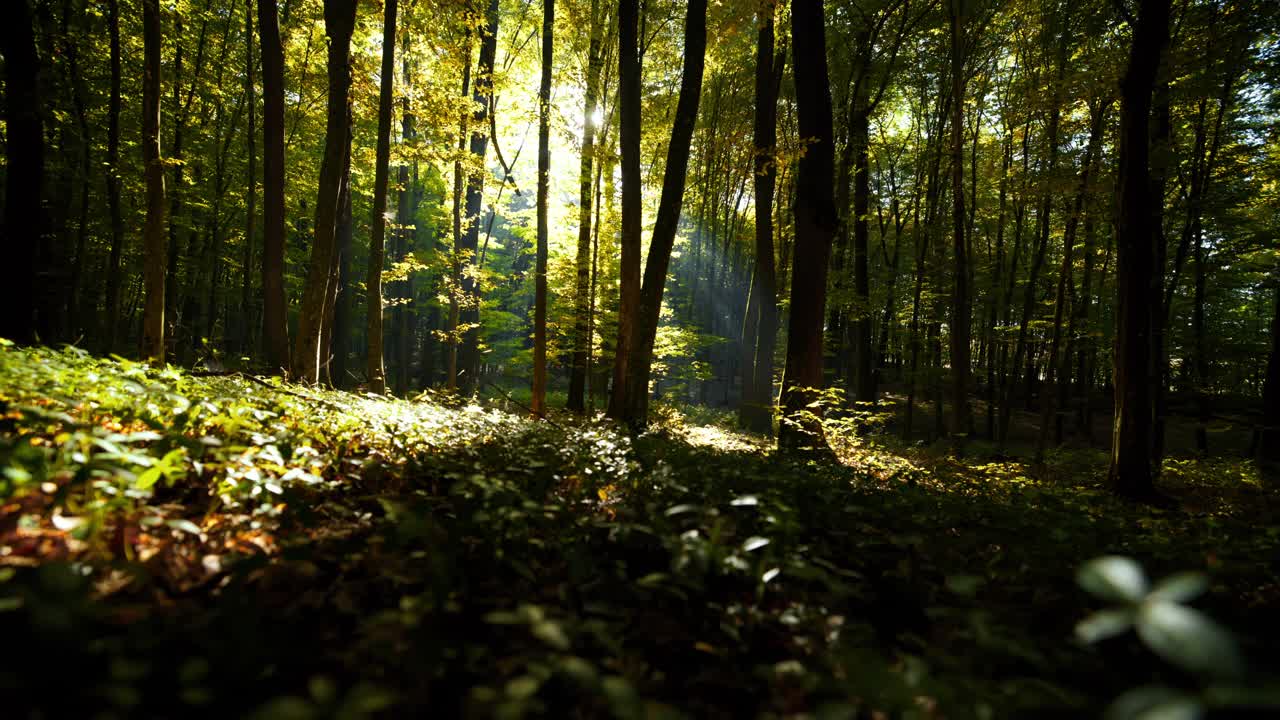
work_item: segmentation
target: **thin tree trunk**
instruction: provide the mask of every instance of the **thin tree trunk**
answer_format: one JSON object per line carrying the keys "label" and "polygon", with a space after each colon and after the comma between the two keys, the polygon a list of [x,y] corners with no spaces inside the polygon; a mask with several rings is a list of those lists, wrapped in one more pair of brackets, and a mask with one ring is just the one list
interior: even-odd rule
{"label": "thin tree trunk", "polygon": [[531,408],[534,415],[543,416],[546,410],[546,342],[548,234],[548,201],[550,165],[550,102],[553,56],[554,0],[542,0],[543,4],[541,80],[539,94],[539,137],[537,199],[537,235],[536,246],[533,374]]}
{"label": "thin tree trunk", "polygon": [[697,118],[705,61],[707,0],[689,0],[684,31],[684,52],[683,71],[663,180],[663,186],[648,254],[632,337],[628,350],[632,357],[628,362],[628,371],[623,377],[625,385],[620,403],[622,420],[635,430],[647,424],[650,374],[664,288],[683,201],[690,145]]}
{"label": "thin tree trunk", "polygon": [[348,99],[351,80],[350,56],[350,42],[355,22],[356,0],[326,0],[324,7],[326,33],[330,40],[328,52],[328,105],[324,154],[321,166],[315,213],[314,238],[309,269],[299,315],[298,330],[293,359],[294,375],[300,381],[313,383],[319,381],[320,343],[324,320],[324,311],[335,246],[336,226],[343,165],[343,153],[348,131]]}
{"label": "thin tree trunk", "polygon": [[966,223],[964,181],[964,117],[965,67],[964,46],[965,0],[950,0],[952,101],[951,132],[952,208],[955,272],[950,334],[953,415],[952,440],[957,449],[962,448],[971,429],[972,421],[968,393],[970,369],[970,319],[971,307],[968,250],[966,239]]}
{"label": "thin tree trunk", "polygon": [[[489,138],[486,132],[491,101],[499,19],[498,0],[490,0],[487,15],[487,27],[482,38],[473,96],[477,107],[471,123],[470,153],[482,165],[487,154]],[[459,313],[459,322],[466,328],[462,334],[458,357],[458,373],[462,375],[463,388],[471,392],[479,387],[480,358],[479,353],[479,287],[473,273],[463,273],[461,284],[463,303]],[[474,265],[478,244],[484,173],[474,173],[468,176],[466,187],[466,229],[462,239],[461,251],[469,256],[464,261]]]}
{"label": "thin tree trunk", "polygon": [[159,0],[143,0],[144,75],[143,80],[142,145],[146,182],[146,220],[144,230],[144,279],[146,295],[141,346],[141,358],[159,366],[165,363],[165,280],[166,258],[165,219],[165,191],[164,168],[160,145],[161,43],[161,24]]}
{"label": "thin tree trunk", "polygon": [[387,221],[388,169],[390,149],[390,132],[393,96],[394,58],[397,6],[397,0],[386,0],[385,7],[376,150],[374,191],[368,268],[366,278],[367,317],[366,370],[369,392],[385,393],[385,371],[383,355],[383,296],[381,279],[384,261],[384,242]]}
{"label": "thin tree trunk", "polygon": [[255,316],[252,300],[252,272],[256,229],[257,177],[256,119],[257,113],[255,92],[253,28],[253,0],[246,0],[245,32],[246,46],[246,89],[248,113],[247,150],[246,227],[244,243],[241,297],[241,320],[239,346],[241,352],[248,352],[252,346]]}
{"label": "thin tree trunk", "polygon": [[290,368],[290,350],[288,334],[288,314],[284,283],[285,259],[285,219],[284,58],[276,10],[276,0],[257,0],[260,44],[263,68],[263,189],[264,193],[263,214],[262,291],[263,313],[263,346],[268,367],[274,373]]}
{"label": "thin tree trunk", "polygon": [[641,288],[640,253],[642,225],[640,158],[641,124],[641,68],[637,35],[640,11],[640,0],[619,0],[619,88],[621,173],[622,189],[621,209],[618,332],[615,354],[613,379],[608,410],[609,417],[620,421],[626,418],[626,390],[631,377],[632,342],[639,306]]}
{"label": "thin tree trunk", "polygon": [[[119,159],[119,128],[121,105],[121,51],[118,0],[108,0],[108,19],[110,42],[110,91],[108,109],[108,130],[106,184],[111,232],[111,240],[106,272],[104,327],[104,349],[109,353],[114,350],[120,323],[120,294],[121,260],[124,238],[123,218],[120,203]],[[16,87],[9,83],[8,88]]]}
{"label": "thin tree trunk", "polygon": [[575,263],[576,279],[574,298],[574,331],[567,409],[578,412],[585,411],[585,391],[587,380],[587,358],[591,342],[588,332],[588,303],[591,249],[592,182],[600,79],[603,65],[602,38],[604,20],[600,0],[591,0],[591,24],[589,32],[588,63],[584,103],[582,147],[579,171],[579,224]]}

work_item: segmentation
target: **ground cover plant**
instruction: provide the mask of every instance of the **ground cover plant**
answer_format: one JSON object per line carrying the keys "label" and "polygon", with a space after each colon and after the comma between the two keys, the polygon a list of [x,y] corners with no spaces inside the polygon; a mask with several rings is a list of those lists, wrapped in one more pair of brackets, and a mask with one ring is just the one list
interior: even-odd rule
{"label": "ground cover plant", "polygon": [[[1274,699],[1278,532],[1267,524],[1273,503],[1245,462],[1180,468],[1177,481],[1198,488],[1196,506],[1155,509],[1117,501],[1104,487],[1105,460],[1085,453],[1057,455],[1044,467],[851,442],[835,462],[783,457],[758,439],[723,427],[694,425],[670,407],[651,431],[635,437],[567,416],[539,420],[495,408],[507,398],[470,404],[430,395],[404,401],[309,388],[241,375],[206,376],[61,350],[6,347],[0,353],[4,477],[0,509],[0,631],[6,639],[0,690],[13,717],[399,717],[415,713],[441,717],[1081,717],[1098,715],[1124,693],[1154,684],[1165,693],[1137,698],[1138,708],[1253,706],[1259,718]],[[1133,559],[1154,579],[1189,570],[1200,574],[1174,600],[1194,604],[1217,623],[1192,629],[1199,666],[1180,663],[1186,648],[1155,655],[1124,624],[1075,635],[1077,622],[1151,589],[1127,567],[1087,571],[1090,559],[1117,555]]]}

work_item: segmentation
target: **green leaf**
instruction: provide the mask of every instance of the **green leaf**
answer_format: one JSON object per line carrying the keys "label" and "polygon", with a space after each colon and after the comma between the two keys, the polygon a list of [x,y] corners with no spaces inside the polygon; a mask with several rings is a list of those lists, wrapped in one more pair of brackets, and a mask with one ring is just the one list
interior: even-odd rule
{"label": "green leaf", "polygon": [[743,544],[743,551],[750,552],[768,545],[771,541],[765,537],[754,536],[747,539]]}
{"label": "green leaf", "polygon": [[1147,594],[1148,582],[1139,564],[1130,558],[1119,556],[1102,556],[1086,563],[1077,571],[1077,582],[1083,589],[1100,598],[1111,601],[1137,603]]}
{"label": "green leaf", "polygon": [[1105,720],[1196,720],[1203,715],[1203,705],[1196,697],[1170,688],[1158,686],[1143,686],[1129,691],[1118,698],[1108,707],[1104,716]]}
{"label": "green leaf", "polygon": [[1115,636],[1127,631],[1133,626],[1136,613],[1131,607],[1105,609],[1094,613],[1082,620],[1076,625],[1075,634],[1080,641],[1089,644]]}
{"label": "green leaf", "polygon": [[1230,633],[1201,612],[1177,603],[1156,600],[1144,603],[1138,613],[1136,625],[1139,636],[1150,649],[1165,660],[1194,673],[1216,677],[1231,677],[1239,674],[1244,666],[1236,643]]}
{"label": "green leaf", "polygon": [[1209,587],[1208,578],[1203,573],[1195,572],[1183,572],[1168,577],[1160,581],[1151,592],[1149,597],[1153,600],[1161,600],[1176,603],[1185,603],[1202,595]]}
{"label": "green leaf", "polygon": [[135,483],[135,488],[141,490],[146,490],[152,488],[159,480],[163,475],[161,468],[154,466],[147,469],[137,476]]}

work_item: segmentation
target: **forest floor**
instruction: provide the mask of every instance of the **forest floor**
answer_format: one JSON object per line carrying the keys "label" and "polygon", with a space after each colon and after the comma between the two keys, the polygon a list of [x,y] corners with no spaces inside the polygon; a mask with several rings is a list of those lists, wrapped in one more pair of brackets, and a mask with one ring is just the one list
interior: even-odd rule
{"label": "forest floor", "polygon": [[[608,426],[557,414],[549,421],[425,394],[414,400],[391,400],[238,376],[201,377],[77,352],[0,347],[0,692],[6,717],[743,717],[1077,718],[1098,716],[1117,696],[1128,694],[1137,709],[1227,705],[1244,694],[1275,690],[1280,645],[1280,497],[1265,491],[1248,461],[1170,459],[1161,488],[1181,501],[1166,511],[1119,503],[1104,490],[1105,456],[1085,448],[1051,452],[1045,465],[881,444],[834,432],[839,463],[786,459],[709,412],[660,407],[654,429],[633,439]],[[1170,627],[1164,636],[1131,632],[1085,646],[1074,635],[1077,622],[1106,605],[1076,584],[1083,563],[1104,554],[1134,557],[1152,579],[1194,569],[1209,578],[1196,606],[1233,631],[1248,666],[1224,686],[1223,674],[1167,661],[1226,661],[1210,632],[1204,645]]]}

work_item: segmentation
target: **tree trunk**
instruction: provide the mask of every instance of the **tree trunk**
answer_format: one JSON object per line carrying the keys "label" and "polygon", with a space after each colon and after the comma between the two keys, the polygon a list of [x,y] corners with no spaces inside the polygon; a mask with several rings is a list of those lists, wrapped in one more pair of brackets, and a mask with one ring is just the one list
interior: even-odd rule
{"label": "tree trunk", "polygon": [[682,207],[690,145],[697,118],[705,61],[707,0],[689,0],[684,31],[683,72],[667,156],[661,197],[652,235],[629,351],[628,372],[623,376],[624,384],[620,418],[635,430],[647,424],[650,371],[666,278]]}
{"label": "tree trunk", "polygon": [[569,388],[566,408],[581,413],[586,409],[585,394],[587,375],[587,361],[591,340],[588,329],[591,245],[592,183],[600,81],[603,62],[602,42],[603,24],[603,13],[600,0],[591,0],[591,24],[589,34],[588,61],[584,105],[582,146],[579,173],[579,224],[575,263],[576,279],[574,294],[574,326]]}
{"label": "tree trunk", "polygon": [[620,421],[626,418],[626,392],[631,375],[632,342],[640,298],[640,252],[642,225],[640,158],[641,124],[641,70],[637,32],[640,10],[639,0],[619,0],[619,85],[621,177],[621,208],[618,331],[612,386],[608,408],[609,417]]}
{"label": "tree trunk", "polygon": [[320,344],[324,321],[324,308],[327,296],[335,246],[336,224],[344,161],[343,157],[348,131],[348,99],[351,80],[350,55],[350,42],[355,22],[356,0],[325,0],[324,9],[326,32],[329,38],[328,61],[328,104],[324,153],[321,165],[315,213],[314,237],[309,268],[300,311],[293,361],[294,376],[300,381],[313,383],[319,380]]}
{"label": "tree trunk", "polygon": [[1151,197],[1149,138],[1152,91],[1161,57],[1168,43],[1170,0],[1142,0],[1134,27],[1128,67],[1122,82],[1118,186],[1118,243],[1115,387],[1115,414],[1109,482],[1119,495],[1146,500],[1154,494],[1151,455],[1152,394],[1149,380],[1151,344],[1150,339],[1152,318],[1149,306],[1153,261],[1153,208],[1158,199]]}
{"label": "tree trunk", "polygon": [[44,177],[44,134],[38,79],[40,63],[36,48],[33,20],[27,0],[12,0],[5,4],[4,16],[0,20],[0,47],[5,59],[6,188],[3,247],[14,266],[9,279],[5,284],[4,312],[0,314],[0,336],[23,344],[36,340],[34,294],[37,251],[43,241],[44,215],[40,200]]}
{"label": "tree trunk", "polygon": [[350,185],[350,148],[348,146],[346,168],[344,178],[336,241],[337,286],[334,301],[331,342],[326,345],[331,349],[330,381],[335,387],[346,388],[352,386],[348,361],[350,355],[354,304],[354,272],[351,258],[353,243],[353,203]]}
{"label": "tree trunk", "polygon": [[541,76],[539,95],[539,138],[536,210],[537,216],[533,367],[531,411],[540,418],[546,411],[546,387],[547,383],[546,344],[548,233],[548,202],[550,163],[550,98],[553,66],[554,0],[543,0]]}
{"label": "tree trunk", "polygon": [[773,205],[777,173],[776,144],[778,78],[782,71],[782,63],[774,60],[775,33],[774,12],[771,5],[759,18],[756,64],[754,118],[753,122],[755,219],[755,259],[751,292],[756,310],[754,343],[750,348],[750,365],[743,370],[743,395],[739,419],[743,426],[755,432],[772,434],[773,380],[773,359],[778,323],[778,312],[774,250]]}
{"label": "tree trunk", "polygon": [[820,423],[821,407],[812,407],[823,384],[823,325],[829,254],[837,220],[831,189],[834,165],[831,92],[828,77],[822,0],[792,0],[793,68],[802,69],[795,72],[795,88],[800,137],[812,140],[799,160],[794,214],[796,238],[787,351],[782,392],[783,420],[779,434],[779,448],[827,447]]}
{"label": "tree trunk", "polygon": [[[482,166],[488,150],[488,137],[486,133],[492,89],[499,20],[498,0],[490,0],[487,15],[487,27],[482,38],[473,96],[477,108],[472,119],[470,142],[470,152]],[[458,357],[458,372],[462,377],[463,388],[470,392],[478,388],[480,363],[479,348],[479,287],[473,273],[463,273],[461,284],[463,299],[459,314],[459,321],[465,328],[462,334]],[[466,187],[466,229],[460,249],[469,256],[463,262],[474,264],[478,244],[484,173],[474,173],[468,176]]]}
{"label": "tree trunk", "polygon": [[952,208],[955,275],[950,334],[953,415],[952,440],[957,449],[962,448],[972,425],[968,391],[970,368],[970,328],[971,300],[970,296],[964,184],[964,115],[965,69],[964,44],[965,0],[950,0],[952,108],[951,123]]}
{"label": "tree trunk", "polygon": [[275,373],[290,368],[290,350],[288,334],[288,314],[284,283],[286,242],[285,227],[284,59],[277,17],[275,0],[257,0],[260,44],[263,68],[263,221],[262,282],[263,321],[263,347],[269,369]]}
{"label": "tree trunk", "polygon": [[385,370],[383,354],[383,297],[381,276],[383,271],[387,205],[390,144],[390,132],[392,111],[397,0],[386,0],[385,7],[376,149],[374,191],[368,268],[366,277],[367,319],[366,365],[368,391],[381,394],[385,392]]}
{"label": "tree trunk", "polygon": [[246,48],[246,88],[248,115],[247,148],[246,228],[244,241],[241,296],[239,350],[247,354],[252,346],[255,314],[252,301],[252,273],[256,227],[257,179],[256,119],[257,113],[255,91],[255,66],[253,54],[253,0],[246,0],[245,32]]}
{"label": "tree trunk", "polygon": [[141,345],[141,358],[159,366],[165,363],[165,283],[166,261],[164,168],[160,145],[161,44],[161,24],[159,0],[143,0],[144,75],[143,80],[142,145],[146,187],[146,219],[144,229],[144,282],[146,294]]}

